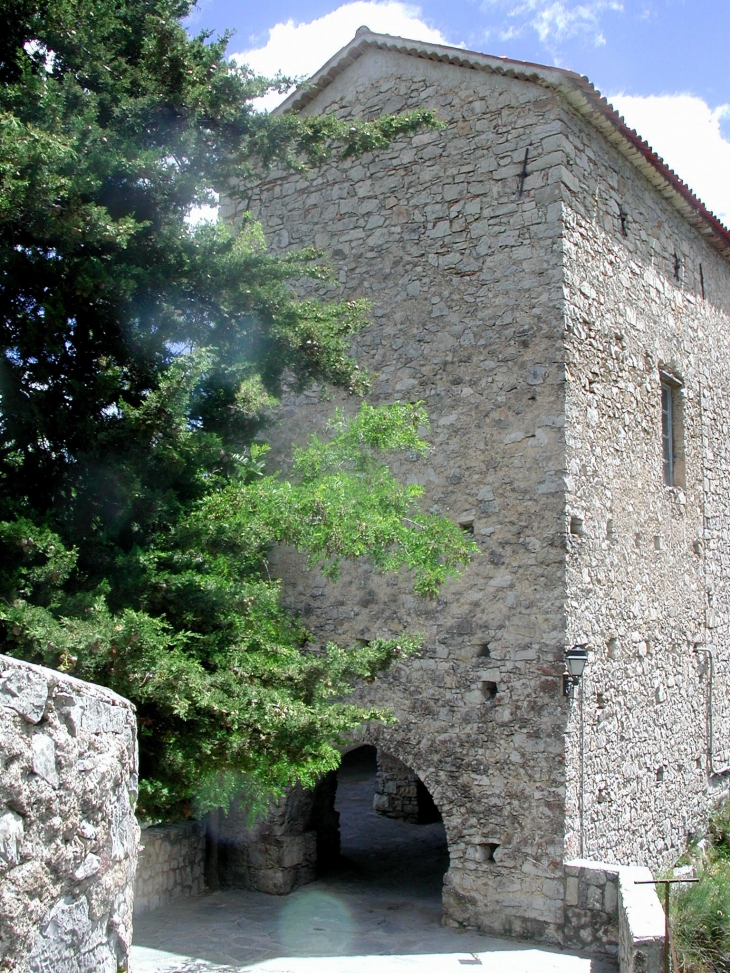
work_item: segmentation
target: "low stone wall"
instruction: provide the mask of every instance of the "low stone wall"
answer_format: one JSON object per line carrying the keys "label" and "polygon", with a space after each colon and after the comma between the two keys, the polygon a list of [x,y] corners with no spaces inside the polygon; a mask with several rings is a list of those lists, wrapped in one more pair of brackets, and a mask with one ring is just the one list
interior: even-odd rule
{"label": "low stone wall", "polygon": [[133,705],[114,693],[60,673],[0,656],[0,957],[0,968],[20,973],[114,973],[127,969],[132,932],[132,901],[139,829],[133,812],[137,793],[136,720]]}
{"label": "low stone wall", "polygon": [[565,897],[565,945],[589,951],[618,956],[619,927],[618,908],[619,885],[618,881],[620,866],[609,865],[582,860],[576,860],[565,865],[566,884]]}
{"label": "low stone wall", "polygon": [[649,881],[653,878],[647,867],[622,867],[619,877],[619,956],[621,973],[661,973],[664,967],[664,912],[655,891],[655,886],[635,883]]}
{"label": "low stone wall", "polygon": [[565,864],[566,885],[565,898],[565,932],[564,945],[591,952],[611,955],[618,957],[620,973],[660,973],[663,968],[664,928],[664,914],[653,884],[637,886],[636,881],[651,881],[652,875],[648,869],[640,866],[621,866],[583,860],[577,860]]}
{"label": "low stone wall", "polygon": [[161,907],[172,901],[201,893],[205,887],[204,879],[206,842],[204,825],[200,821],[146,828],[141,831],[138,866],[135,885],[134,914],[140,915]]}

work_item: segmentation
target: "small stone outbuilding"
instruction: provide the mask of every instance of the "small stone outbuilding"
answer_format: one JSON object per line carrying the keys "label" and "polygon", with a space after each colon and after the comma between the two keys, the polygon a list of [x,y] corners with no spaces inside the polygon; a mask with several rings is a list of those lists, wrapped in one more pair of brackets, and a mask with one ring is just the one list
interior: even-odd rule
{"label": "small stone outbuilding", "polygon": [[[418,777],[443,815],[451,857],[443,894],[445,920],[504,934],[586,945],[596,934],[596,903],[575,879],[583,872],[574,859],[664,867],[680,854],[727,788],[730,644],[730,233],[585,80],[572,72],[372,33],[365,28],[278,110],[363,118],[420,107],[435,109],[446,127],[395,141],[388,149],[301,173],[273,172],[245,198],[224,200],[224,215],[234,223],[244,209],[260,218],[274,250],[317,246],[329,252],[343,297],[372,301],[372,325],[353,342],[358,358],[373,376],[372,403],[424,400],[430,414],[432,451],[424,458],[403,455],[393,466],[398,477],[425,487],[424,508],[450,516],[475,536],[483,554],[432,603],[414,598],[404,577],[381,577],[355,565],[332,587],[288,550],[275,561],[293,603],[317,638],[344,642],[411,631],[424,632],[424,651],[360,692],[363,703],[392,706],[399,723],[368,728],[365,739]],[[332,396],[313,389],[287,397],[273,443],[277,465],[333,412]],[[577,644],[588,645],[588,661],[574,700],[563,695],[564,651]],[[337,394],[334,402],[354,411],[358,404]]]}

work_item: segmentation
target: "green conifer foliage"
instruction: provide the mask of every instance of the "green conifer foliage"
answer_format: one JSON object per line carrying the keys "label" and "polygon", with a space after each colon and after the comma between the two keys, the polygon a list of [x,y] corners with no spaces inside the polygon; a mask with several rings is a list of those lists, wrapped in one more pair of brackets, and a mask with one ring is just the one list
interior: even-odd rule
{"label": "green conifer foliage", "polygon": [[355,680],[375,678],[394,658],[417,649],[415,637],[314,651],[303,626],[282,607],[280,584],[266,572],[266,556],[276,542],[295,545],[334,578],[342,559],[366,558],[380,571],[411,570],[417,592],[431,596],[476,550],[453,523],[420,513],[417,489],[398,485],[383,460],[391,450],[426,450],[418,431],[428,421],[420,405],[368,406],[349,422],[337,414],[328,430],[296,453],[291,482],[266,469],[265,448],[255,441],[288,374],[300,386],[317,379],[362,394],[368,386],[348,352],[351,335],[368,321],[364,304],[299,298],[289,282],[306,277],[327,285],[329,270],[313,250],[277,258],[267,253],[261,228],[248,220],[237,234],[223,224],[188,225],[188,212],[272,163],[299,167],[376,148],[435,120],[424,111],[363,124],[255,113],[251,101],[274,85],[225,60],[226,39],[189,38],[180,23],[190,4],[172,0],[1,0],[6,30],[0,41],[0,628],[1,650],[108,685],[138,705],[141,767],[140,811],[147,819],[169,818],[224,805],[238,788],[264,795],[298,780],[308,784],[338,763],[337,740],[364,720],[388,717],[345,702]]}

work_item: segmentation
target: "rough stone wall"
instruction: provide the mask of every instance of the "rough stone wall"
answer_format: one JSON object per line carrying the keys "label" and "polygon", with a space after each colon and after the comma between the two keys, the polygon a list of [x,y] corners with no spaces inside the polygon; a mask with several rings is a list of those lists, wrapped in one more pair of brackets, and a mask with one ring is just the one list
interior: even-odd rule
{"label": "rough stone wall", "polygon": [[414,772],[402,762],[382,751],[377,751],[377,769],[373,802],[373,810],[385,816],[418,824],[426,824],[442,821],[442,816],[426,787]]}
{"label": "rough stone wall", "polygon": [[[239,205],[261,216],[273,248],[314,244],[328,249],[341,286],[337,297],[367,297],[373,302],[372,325],[354,342],[357,355],[374,377],[371,402],[424,399],[431,417],[433,450],[426,458],[400,456],[392,467],[402,480],[424,485],[423,508],[448,515],[472,531],[482,553],[459,583],[451,583],[432,604],[415,599],[403,577],[382,579],[364,568],[348,569],[333,587],[288,551],[275,563],[296,606],[319,639],[349,640],[393,635],[406,628],[426,635],[422,657],[399,665],[362,694],[362,702],[392,706],[400,722],[389,728],[370,727],[367,740],[405,763],[424,782],[444,817],[451,862],[444,893],[446,919],[501,933],[559,939],[563,920],[563,731],[567,710],[559,689],[564,643],[564,398],[560,170],[565,158],[554,140],[561,126],[554,97],[536,85],[391,53],[369,51],[319,95],[307,111],[368,115],[420,105],[435,108],[448,125],[446,131],[424,132],[379,153],[327,166],[309,174],[276,173]],[[337,403],[354,410],[358,404],[313,388],[285,400],[271,464],[285,469],[289,444],[322,427]],[[517,190],[526,146],[532,161],[522,197]],[[238,210],[230,204],[223,212],[232,219]]]}
{"label": "rough stone wall", "polygon": [[126,970],[132,931],[132,901],[139,829],[134,814],[137,786],[136,722],[133,705],[110,691],[46,669],[0,655],[0,967],[20,973],[115,973]]}
{"label": "rough stone wall", "polygon": [[401,762],[379,750],[377,756],[377,769],[373,802],[373,810],[385,816],[415,823],[419,822],[418,785],[417,775]]}
{"label": "rough stone wall", "polygon": [[176,899],[187,897],[202,893],[205,887],[204,877],[206,848],[205,829],[201,822],[185,822],[187,823],[146,828],[142,830],[135,884],[134,913],[140,915],[161,907]]}
{"label": "rough stone wall", "polygon": [[575,860],[566,863],[565,926],[565,945],[588,951],[618,955],[619,933],[619,868],[592,861]]}
{"label": "rough stone wall", "polygon": [[[444,889],[445,919],[503,933],[560,938],[566,921],[564,860],[576,857],[657,865],[667,862],[702,825],[721,786],[708,764],[708,663],[692,650],[700,644],[716,653],[715,769],[729,760],[727,534],[730,500],[725,484],[730,461],[728,400],[730,279],[727,264],[596,130],[539,85],[372,49],[331,82],[305,110],[367,116],[419,106],[436,108],[449,127],[400,142],[387,151],[299,175],[276,173],[226,216],[232,219],[246,206],[261,217],[275,249],[313,244],[329,249],[344,297],[369,297],[374,322],[353,344],[361,361],[374,375],[372,402],[424,399],[431,415],[434,448],[427,458],[405,457],[393,465],[397,475],[425,486],[424,505],[472,529],[484,555],[431,606],[412,598],[402,578],[381,579],[364,569],[348,569],[333,589],[291,552],[282,552],[275,564],[316,637],[344,641],[412,629],[426,633],[423,658],[398,665],[361,699],[392,706],[400,721],[392,728],[370,727],[367,739],[411,768],[428,787],[444,817],[452,861]],[[677,400],[685,437],[683,488],[662,486],[660,367],[683,381]],[[285,470],[288,446],[322,425],[333,410],[329,390],[316,388],[286,399],[272,459]],[[592,647],[590,661],[575,703],[557,698],[563,649],[584,640]],[[525,149],[530,151],[523,195],[517,192]]]}
{"label": "rough stone wall", "polygon": [[[584,745],[584,857],[661,867],[681,853],[689,836],[703,830],[713,803],[724,787],[708,764],[708,672],[706,656],[693,652],[697,643],[712,650],[716,658],[714,713],[716,768],[730,761],[730,609],[728,535],[730,520],[730,267],[623,157],[573,113],[564,112],[565,150],[570,162],[564,175],[567,397],[566,408],[569,643],[588,641],[592,650],[583,681]],[[660,368],[671,372],[683,383],[675,402],[684,429],[683,485],[669,488],[663,483]],[[567,855],[580,854],[580,699],[573,707],[567,753],[568,791]]]}
{"label": "rough stone wall", "polygon": [[246,888],[277,895],[285,894],[316,879],[318,870],[337,861],[339,857],[339,815],[335,810],[336,776],[334,772],[325,776],[313,790],[305,790],[299,786],[289,789],[278,802],[272,803],[267,817],[252,824],[244,796],[226,814],[219,812],[208,821],[208,840],[214,848],[213,883],[228,887]]}

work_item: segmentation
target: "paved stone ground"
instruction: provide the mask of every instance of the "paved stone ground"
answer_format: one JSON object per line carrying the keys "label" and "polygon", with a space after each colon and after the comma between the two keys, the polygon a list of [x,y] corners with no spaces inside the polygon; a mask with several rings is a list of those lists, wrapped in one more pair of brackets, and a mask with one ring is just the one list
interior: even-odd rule
{"label": "paved stone ground", "polygon": [[132,973],[240,973],[251,970],[264,973],[392,973],[402,972],[439,973],[480,966],[486,973],[615,973],[612,964],[478,935],[441,926],[440,882],[449,862],[443,825],[415,825],[383,818],[373,812],[374,766],[357,762],[340,773],[337,808],[341,813],[343,863],[341,869],[283,898],[235,889],[191,898],[143,916],[135,922],[135,944],[132,950]]}

